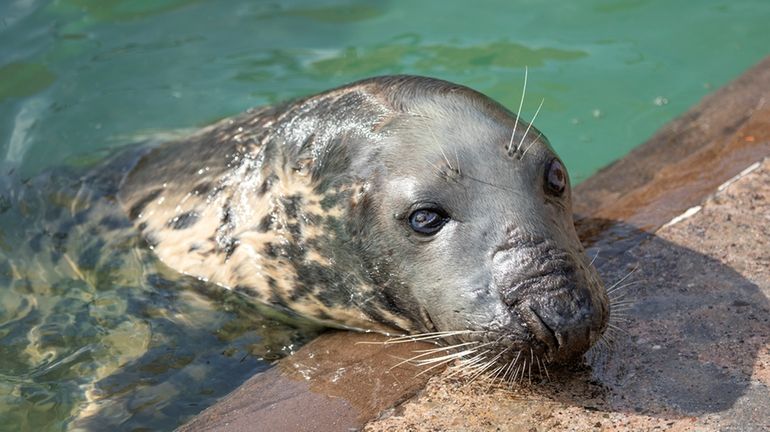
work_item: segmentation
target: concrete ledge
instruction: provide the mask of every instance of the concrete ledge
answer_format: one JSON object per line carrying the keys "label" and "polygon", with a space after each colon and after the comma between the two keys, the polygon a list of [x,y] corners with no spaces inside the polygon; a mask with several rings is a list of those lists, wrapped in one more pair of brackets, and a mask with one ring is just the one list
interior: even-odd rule
{"label": "concrete ledge", "polygon": [[[366,426],[367,430],[516,430],[629,428],[720,429],[760,430],[768,426],[766,413],[770,411],[770,306],[770,264],[767,259],[770,218],[770,174],[767,163],[717,192],[720,185],[770,154],[770,57],[668,125],[637,149],[577,187],[574,195],[579,233],[601,255],[597,262],[605,281],[617,281],[638,266],[627,289],[631,304],[613,349],[596,353],[587,367],[559,374],[550,382],[534,375],[535,386],[523,385],[510,389],[463,383],[441,376],[433,378],[420,397],[394,410],[389,409],[421,390],[427,377],[412,369],[389,368],[407,355],[417,347],[387,347],[354,343],[375,336],[337,332],[319,337],[270,372],[255,376],[221,402],[203,412],[180,430],[344,430],[360,428],[376,416],[390,417]],[[682,222],[660,228],[693,207],[700,210]]]}
{"label": "concrete ledge", "polygon": [[178,430],[183,431],[328,431],[358,429],[385,409],[403,402],[424,387],[430,375],[420,375],[420,370],[408,364],[398,365],[403,359],[412,357],[415,350],[435,347],[429,344],[411,343],[382,345],[387,338],[381,335],[337,331],[326,333],[305,346],[292,356],[282,360],[271,370],[254,376],[215,405],[207,409]]}

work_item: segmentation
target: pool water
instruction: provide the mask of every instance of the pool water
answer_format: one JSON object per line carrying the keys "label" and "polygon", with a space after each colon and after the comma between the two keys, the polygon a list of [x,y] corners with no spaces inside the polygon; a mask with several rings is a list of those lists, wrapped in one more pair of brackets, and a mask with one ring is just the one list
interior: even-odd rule
{"label": "pool water", "polygon": [[152,430],[174,428],[180,420],[201,410],[251,375],[268,367],[270,362],[291,353],[318,330],[298,321],[278,320],[266,310],[249,303],[235,294],[178,274],[161,264],[143,243],[114,202],[111,193],[101,190],[98,182],[82,182],[69,170],[53,169],[26,182],[1,189],[8,198],[0,219],[0,380],[0,430],[58,430],[70,427],[91,430],[148,428]]}
{"label": "pool water", "polygon": [[[91,213],[114,211],[98,200],[82,201],[82,187],[70,172],[93,164],[117,147],[180,133],[256,106],[315,92],[372,75],[403,73],[430,75],[468,85],[515,109],[521,97],[525,66],[529,72],[523,116],[530,120],[542,100],[544,105],[534,123],[548,136],[577,183],[647,139],[657,128],[768,54],[770,5],[766,0],[679,2],[658,0],[490,1],[472,5],[462,1],[361,1],[45,0],[5,0],[0,3],[0,350],[0,430],[120,429],[170,429],[213,402],[274,359],[291,352],[313,333],[301,323],[282,321],[232,295],[175,274],[154,259],[131,232],[99,240],[82,221],[67,221],[92,204]],[[98,199],[99,189],[88,192]]]}

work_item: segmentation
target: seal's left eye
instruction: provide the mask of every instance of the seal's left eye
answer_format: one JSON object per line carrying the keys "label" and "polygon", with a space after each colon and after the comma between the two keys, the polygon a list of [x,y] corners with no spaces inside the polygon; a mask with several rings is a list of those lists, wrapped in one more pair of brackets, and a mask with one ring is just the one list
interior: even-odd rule
{"label": "seal's left eye", "polygon": [[547,164],[545,175],[545,181],[546,191],[553,195],[558,196],[562,195],[567,185],[567,175],[563,166],[559,160],[554,158]]}
{"label": "seal's left eye", "polygon": [[420,209],[411,213],[409,217],[409,222],[411,229],[420,234],[427,235],[434,235],[444,226],[449,219],[445,212],[443,210],[436,208],[432,208],[428,209]]}

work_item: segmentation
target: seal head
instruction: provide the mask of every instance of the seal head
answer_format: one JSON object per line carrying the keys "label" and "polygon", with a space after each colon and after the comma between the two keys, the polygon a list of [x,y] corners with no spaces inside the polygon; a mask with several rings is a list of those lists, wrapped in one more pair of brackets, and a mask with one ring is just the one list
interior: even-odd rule
{"label": "seal head", "polygon": [[609,304],[605,288],[585,255],[572,223],[570,183],[564,166],[541,133],[486,96],[461,86],[431,78],[396,76],[370,79],[285,105],[264,108],[222,122],[187,139],[165,144],[149,152],[125,179],[120,196],[122,204],[162,260],[175,269],[217,283],[260,301],[328,324],[356,329],[417,334],[442,331],[450,343],[484,344],[487,357],[509,362],[523,353],[558,363],[578,357],[597,341],[609,322]]}

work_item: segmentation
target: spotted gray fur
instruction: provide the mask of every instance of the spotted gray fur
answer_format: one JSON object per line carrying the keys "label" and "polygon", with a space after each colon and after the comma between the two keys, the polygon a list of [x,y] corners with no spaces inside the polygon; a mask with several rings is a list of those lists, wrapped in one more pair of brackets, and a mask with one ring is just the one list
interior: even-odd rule
{"label": "spotted gray fur", "polygon": [[[254,299],[334,326],[388,332],[470,331],[461,340],[494,341],[494,350],[507,359],[527,348],[557,361],[580,354],[594,343],[607,325],[609,307],[603,285],[586,258],[572,225],[569,187],[563,197],[552,197],[543,191],[544,167],[556,157],[544,136],[532,128],[526,140],[523,126],[511,137],[516,125],[527,125],[496,102],[468,88],[435,79],[397,76],[369,79],[300,100],[253,110],[220,122],[189,137],[160,145],[146,152],[121,183],[118,199],[158,257],[175,270],[221,285]],[[451,219],[438,235],[427,239],[408,229],[408,214],[419,203],[432,203],[450,210]],[[522,140],[516,151],[510,151],[509,138]]]}

